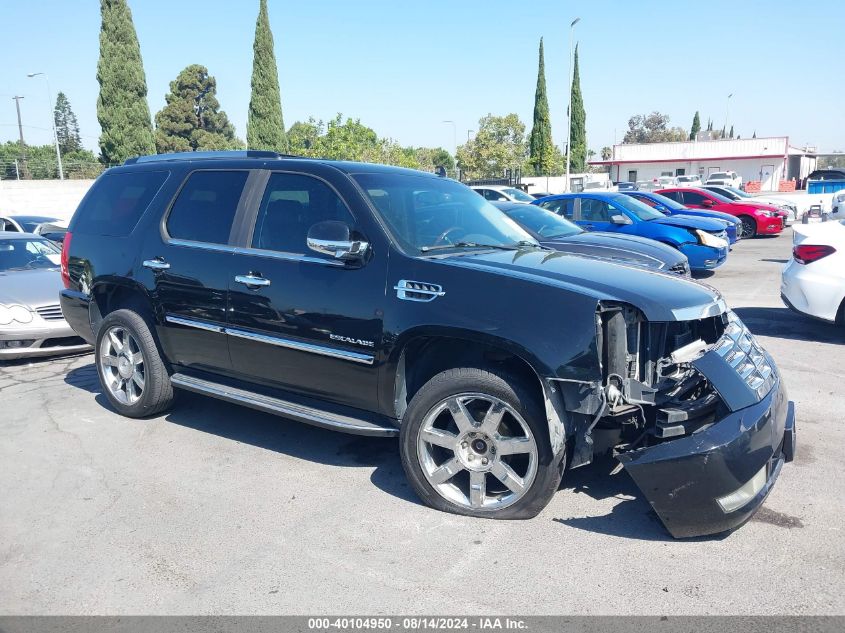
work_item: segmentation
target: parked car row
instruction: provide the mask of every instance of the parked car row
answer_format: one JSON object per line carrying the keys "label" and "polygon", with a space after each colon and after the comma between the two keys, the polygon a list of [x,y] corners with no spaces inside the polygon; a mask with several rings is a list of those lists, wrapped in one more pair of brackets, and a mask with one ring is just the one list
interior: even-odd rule
{"label": "parked car row", "polygon": [[[141,157],[101,174],[74,215],[61,254],[61,310],[78,335],[96,346],[95,363],[105,397],[118,413],[140,419],[169,409],[176,389],[192,391],[316,425],[361,435],[396,436],[404,471],[417,495],[432,508],[470,516],[504,519],[533,517],[550,501],[567,470],[588,464],[600,453],[614,452],[672,535],[682,537],[720,532],[740,526],[760,507],[785,464],[794,458],[795,413],[773,361],[715,289],[665,270],[683,254],[676,248],[626,234],[585,233],[579,222],[650,226],[657,235],[696,247],[728,251],[726,224],[712,217],[666,216],[622,193],[607,201],[598,194],[543,198],[530,205],[505,199],[496,207],[460,183],[410,170],[369,164],[286,158],[267,151]],[[572,207],[571,220],[542,206],[545,201]]]}

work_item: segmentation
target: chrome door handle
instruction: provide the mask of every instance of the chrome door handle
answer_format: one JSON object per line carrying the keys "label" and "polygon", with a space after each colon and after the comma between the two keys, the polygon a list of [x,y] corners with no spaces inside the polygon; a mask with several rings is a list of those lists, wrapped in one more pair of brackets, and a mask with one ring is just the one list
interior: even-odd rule
{"label": "chrome door handle", "polygon": [[161,258],[156,258],[143,261],[142,265],[148,269],[157,270],[166,270],[170,268],[170,264],[165,261]]}
{"label": "chrome door handle", "polygon": [[239,275],[235,277],[235,281],[245,285],[248,287],[263,287],[271,285],[271,281],[268,279],[250,274],[248,275]]}

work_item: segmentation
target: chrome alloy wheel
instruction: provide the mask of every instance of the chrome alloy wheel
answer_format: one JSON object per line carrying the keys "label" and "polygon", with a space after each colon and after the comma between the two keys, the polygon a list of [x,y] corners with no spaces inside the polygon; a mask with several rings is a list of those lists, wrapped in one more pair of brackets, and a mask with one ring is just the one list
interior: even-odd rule
{"label": "chrome alloy wheel", "polygon": [[460,506],[476,510],[498,510],[514,504],[530,489],[536,475],[538,466],[538,449],[531,430],[520,414],[507,403],[493,396],[477,393],[465,393],[446,398],[431,409],[422,422],[417,440],[420,465],[429,484],[445,499]]}
{"label": "chrome alloy wheel", "polygon": [[102,375],[107,387],[113,396],[121,403],[131,405],[137,402],[143,393],[145,382],[145,368],[144,357],[137,342],[125,327],[113,326],[108,331],[102,341],[99,360]]}

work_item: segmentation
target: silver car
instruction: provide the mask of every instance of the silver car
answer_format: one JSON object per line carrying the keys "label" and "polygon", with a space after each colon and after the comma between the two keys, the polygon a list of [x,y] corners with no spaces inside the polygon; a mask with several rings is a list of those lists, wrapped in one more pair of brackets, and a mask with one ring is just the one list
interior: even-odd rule
{"label": "silver car", "polygon": [[0,232],[0,361],[28,357],[37,357],[86,351],[92,349],[71,328],[64,319],[59,303],[59,292],[63,286],[60,273],[61,251],[53,242],[33,234],[17,232]]}

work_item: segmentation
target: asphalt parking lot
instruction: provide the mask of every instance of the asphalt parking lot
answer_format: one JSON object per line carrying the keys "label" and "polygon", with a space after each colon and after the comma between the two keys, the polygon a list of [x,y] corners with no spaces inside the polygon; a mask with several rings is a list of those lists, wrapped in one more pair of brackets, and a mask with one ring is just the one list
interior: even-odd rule
{"label": "asphalt parking lot", "polygon": [[124,419],[110,410],[100,392],[91,356],[0,364],[0,614],[448,613],[509,614],[840,614],[845,612],[845,480],[841,457],[845,447],[842,386],[845,375],[845,331],[791,314],[779,300],[780,269],[791,253],[791,229],[781,237],[740,242],[723,268],[705,281],[719,289],[777,361],[798,412],[798,454],[786,467],[763,509],[742,529],[719,537],[674,541],[664,529],[625,472],[610,476],[614,463],[604,462],[570,472],[549,507],[532,521],[496,522],[447,515],[422,506],[404,479],[395,440],[362,438],[333,433],[190,394],[183,394],[173,412],[147,421]]}

